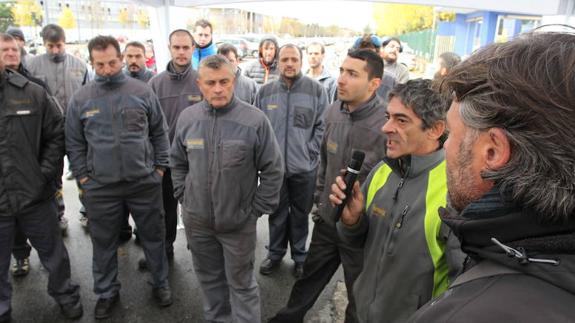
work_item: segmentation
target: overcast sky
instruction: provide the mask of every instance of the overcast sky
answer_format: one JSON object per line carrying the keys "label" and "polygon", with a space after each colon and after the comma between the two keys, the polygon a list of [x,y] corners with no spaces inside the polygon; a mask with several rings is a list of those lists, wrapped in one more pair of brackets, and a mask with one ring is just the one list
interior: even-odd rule
{"label": "overcast sky", "polygon": [[[340,26],[349,28],[360,31],[368,24],[373,25],[372,20],[372,12],[373,4],[369,2],[357,1],[276,1],[272,2],[260,2],[229,4],[226,7],[238,8],[274,16],[284,16],[296,18],[303,22],[312,23],[318,23],[321,25],[329,25],[334,24]],[[217,8],[223,6],[213,6]]]}

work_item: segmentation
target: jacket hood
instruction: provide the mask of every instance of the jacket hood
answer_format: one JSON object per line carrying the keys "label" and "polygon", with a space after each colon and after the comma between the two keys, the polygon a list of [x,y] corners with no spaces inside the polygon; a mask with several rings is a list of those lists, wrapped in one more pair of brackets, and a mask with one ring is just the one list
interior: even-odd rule
{"label": "jacket hood", "polygon": [[567,223],[541,223],[541,216],[530,210],[522,208],[508,199],[495,187],[480,199],[472,203],[458,215],[454,210],[440,209],[440,215],[442,219],[460,239],[462,250],[468,254],[473,261],[488,259],[508,267],[543,280],[575,294],[575,220]]}

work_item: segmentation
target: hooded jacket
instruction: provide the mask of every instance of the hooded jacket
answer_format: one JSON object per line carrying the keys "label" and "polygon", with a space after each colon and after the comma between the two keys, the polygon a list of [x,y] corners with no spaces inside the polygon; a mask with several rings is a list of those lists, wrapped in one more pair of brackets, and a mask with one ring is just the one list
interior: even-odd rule
{"label": "hooded jacket", "polygon": [[325,128],[324,114],[327,108],[327,96],[324,88],[316,81],[300,73],[289,87],[283,78],[265,85],[260,89],[256,97],[255,106],[264,111],[271,123],[283,154],[286,176],[293,174],[305,173],[315,170],[319,163],[319,151]]}
{"label": "hooded jacket", "polygon": [[201,60],[208,56],[215,55],[217,52],[217,46],[212,42],[214,41],[210,41],[210,43],[206,46],[202,48],[197,45],[195,47],[192,58],[192,65],[195,70],[199,69],[199,64]]}
{"label": "hooded jacket", "polygon": [[174,196],[182,203],[184,220],[188,224],[221,232],[232,232],[241,229],[248,221],[256,219],[264,213],[269,214],[274,212],[279,202],[279,192],[282,185],[283,168],[280,150],[269,122],[263,113],[254,107],[234,97],[228,105],[216,109],[210,106],[205,100],[184,110],[178,120],[176,134],[171,150],[171,171],[174,187]]}
{"label": "hooded jacket", "polygon": [[325,117],[326,129],[320,151],[321,160],[317,178],[316,197],[320,215],[324,221],[335,227],[335,220],[333,216],[334,209],[329,201],[330,185],[350,161],[354,150],[359,150],[365,152],[365,158],[357,178],[358,182],[363,183],[372,169],[385,157],[386,149],[386,135],[380,130],[387,120],[386,113],[386,103],[374,94],[372,98],[350,113],[344,106],[343,102],[337,101],[329,107]]}
{"label": "hooded jacket", "polygon": [[42,87],[30,81],[23,76],[11,70],[3,70],[0,75],[0,216],[12,216],[28,208],[54,197],[56,190],[54,183],[57,179],[63,166],[64,146],[64,137],[63,116],[55,102]]}
{"label": "hooded jacket", "polygon": [[166,70],[153,77],[149,82],[150,85],[160,101],[162,110],[169,128],[169,140],[171,144],[174,137],[176,125],[179,115],[185,108],[194,104],[202,100],[202,95],[197,84],[198,73],[189,65],[183,72],[177,72],[174,67],[172,62],[170,61],[167,66]]}
{"label": "hooded jacket", "polygon": [[347,226],[338,221],[337,226],[341,239],[356,247],[364,247],[364,266],[354,285],[354,293],[359,321],[365,323],[405,322],[414,312],[433,297],[440,294],[448,288],[450,274],[456,273],[463,262],[463,256],[457,253],[459,246],[455,238],[442,224],[437,211],[439,207],[447,205],[447,190],[446,167],[443,148],[430,154],[422,156],[409,156],[398,159],[385,158],[383,162],[373,169],[362,187],[366,202],[363,215],[355,226]]}
{"label": "hooded jacket", "polygon": [[169,144],[166,131],[166,126],[158,99],[147,84],[126,76],[121,71],[109,78],[97,77],[95,81],[90,83],[75,93],[71,100],[66,119],[66,147],[73,174],[78,179],[88,177],[98,183],[107,184],[123,181],[135,181],[152,173],[156,167],[167,167]]}
{"label": "hooded jacket", "polygon": [[44,54],[30,58],[26,63],[26,67],[33,76],[42,80],[50,88],[50,93],[54,96],[65,111],[73,94],[81,87],[86,84],[89,80],[88,70],[84,62],[72,55],[65,53],[61,62],[55,62],[48,54]]}
{"label": "hooded jacket", "polygon": [[[262,85],[279,79],[280,75],[277,66],[278,55],[279,49],[277,41],[273,38],[265,38],[260,41],[259,47],[259,51],[258,60],[254,61],[247,66],[243,71],[243,75],[255,80],[258,85]],[[274,58],[272,62],[268,64],[265,63],[262,54],[262,46],[265,42],[269,42],[270,41],[274,44],[276,49]]]}
{"label": "hooded jacket", "polygon": [[452,287],[440,297],[429,303],[412,316],[409,322],[470,322],[573,322],[575,317],[575,222],[572,216],[570,222],[553,224],[543,223],[538,219],[543,218],[532,210],[523,208],[504,197],[496,187],[477,201],[472,203],[459,214],[442,210],[441,218],[461,240],[462,248],[471,259],[466,266],[469,272],[489,262],[497,267],[499,271],[509,271],[476,278]]}

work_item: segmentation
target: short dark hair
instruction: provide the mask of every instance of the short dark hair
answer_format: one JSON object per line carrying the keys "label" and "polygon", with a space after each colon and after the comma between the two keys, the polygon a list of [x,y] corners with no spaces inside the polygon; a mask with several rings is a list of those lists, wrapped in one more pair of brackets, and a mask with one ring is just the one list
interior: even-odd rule
{"label": "short dark hair", "polygon": [[135,47],[141,49],[145,55],[146,50],[144,45],[140,42],[136,41],[132,41],[132,42],[127,43],[124,49],[125,50],[129,47]]}
{"label": "short dark hair", "polygon": [[365,35],[356,41],[357,45],[354,49],[365,49],[378,51],[379,50],[381,46],[381,42],[379,38],[377,36],[373,35]]}
{"label": "short dark hair", "polygon": [[271,44],[275,46],[275,50],[274,61],[277,60],[278,54],[278,47],[279,49],[278,43],[276,39],[272,37],[266,37],[262,39],[261,40],[258,47],[259,51],[259,55],[260,59],[262,57],[261,55],[263,47],[268,44]]}
{"label": "short dark hair", "polygon": [[58,25],[54,24],[47,24],[42,30],[40,34],[44,42],[51,42],[56,43],[61,41],[65,42],[66,38],[64,29]]}
{"label": "short dark hair", "polygon": [[367,62],[366,63],[365,71],[366,70],[368,74],[368,79],[371,80],[375,78],[381,79],[383,76],[384,64],[382,58],[376,53],[370,50],[366,49],[351,49],[346,55],[352,58],[357,59]]}
{"label": "short dark hair", "polygon": [[479,50],[451,70],[443,81],[442,90],[453,95],[459,103],[459,115],[464,125],[469,129],[468,133],[483,132],[496,127],[503,130],[511,146],[511,155],[508,163],[502,169],[482,171],[481,177],[496,184],[499,191],[526,209],[534,210],[541,221],[558,223],[575,220],[575,146],[571,143],[575,135],[575,47],[575,33],[533,32],[521,35],[508,42],[491,44]]}
{"label": "short dark hair", "polygon": [[234,53],[234,54],[237,60],[239,58],[237,50],[235,46],[231,44],[227,43],[224,43],[219,46],[217,53],[218,54],[226,56],[231,52]]}
{"label": "short dark hair", "polygon": [[306,51],[310,48],[308,47],[315,46],[319,46],[321,50],[321,53],[324,54],[325,54],[325,49],[324,45],[318,42],[311,42],[311,43],[307,45],[306,50]]}
{"label": "short dark hair", "polygon": [[0,40],[4,42],[9,42],[16,41],[16,38],[9,34],[5,33],[0,33]]}
{"label": "short dark hair", "polygon": [[103,51],[107,49],[110,45],[115,48],[118,56],[121,56],[120,46],[117,40],[112,36],[106,36],[100,35],[91,39],[88,44],[89,56],[91,62],[93,58],[91,53],[95,50],[99,51]]}
{"label": "short dark hair", "polygon": [[193,46],[195,46],[195,42],[193,37],[191,33],[188,30],[184,29],[176,29],[169,34],[169,39],[168,37],[169,43],[170,45],[171,43],[172,37],[177,34],[184,34],[190,37],[191,41]]}
{"label": "short dark hair", "polygon": [[398,43],[400,47],[400,52],[404,51],[403,50],[402,43],[400,39],[396,37],[385,37],[381,43],[381,47],[385,47],[392,41],[394,41]]}
{"label": "short dark hair", "polygon": [[196,21],[194,25],[194,29],[199,26],[200,27],[204,28],[209,27],[210,29],[210,33],[214,32],[213,31],[213,28],[211,23],[207,20],[205,19],[201,19],[197,21]]}
{"label": "short dark hair", "polygon": [[455,66],[461,62],[461,57],[457,54],[453,52],[445,52],[438,56],[442,59],[442,62],[441,67],[446,69],[448,72],[452,70]]}
{"label": "short dark hair", "polygon": [[402,104],[411,109],[422,121],[422,129],[428,129],[432,127],[439,121],[445,121],[447,112],[451,102],[446,96],[433,89],[431,80],[419,78],[407,81],[405,84],[398,84],[393,88],[389,94],[389,101],[393,98],[398,98]]}
{"label": "short dark hair", "polygon": [[215,69],[213,70],[218,70],[222,68],[228,68],[232,75],[235,75],[235,71],[234,67],[226,57],[217,53],[216,55],[211,55],[201,60],[198,68],[198,72],[199,72],[201,76],[201,69],[206,68]]}
{"label": "short dark hair", "polygon": [[290,43],[289,43],[280,47],[278,51],[277,52],[278,59],[279,57],[279,53],[280,53],[282,49],[287,48],[297,49],[298,53],[299,53],[300,59],[301,61],[303,58],[303,54],[301,48],[294,44]]}

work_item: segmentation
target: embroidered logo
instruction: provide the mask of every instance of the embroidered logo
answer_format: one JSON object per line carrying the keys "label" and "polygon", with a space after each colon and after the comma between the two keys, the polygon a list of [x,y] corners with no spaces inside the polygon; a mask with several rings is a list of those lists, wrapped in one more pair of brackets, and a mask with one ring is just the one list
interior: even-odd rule
{"label": "embroidered logo", "polygon": [[199,95],[188,95],[187,99],[188,99],[189,102],[198,102],[202,100],[202,97]]}
{"label": "embroidered logo", "polygon": [[18,115],[30,115],[31,113],[31,111],[29,110],[19,110],[15,113]]}
{"label": "embroidered logo", "polygon": [[327,150],[329,153],[333,153],[333,154],[337,153],[338,144],[337,143],[330,140],[328,140],[327,145]]}
{"label": "embroidered logo", "polygon": [[385,217],[386,215],[386,210],[382,207],[380,207],[375,204],[373,204],[372,209],[372,214],[378,216]]}
{"label": "embroidered logo", "polygon": [[198,139],[187,139],[186,142],[186,146],[188,150],[197,149],[204,149],[204,140],[200,138]]}
{"label": "embroidered logo", "polygon": [[100,113],[100,109],[98,108],[94,108],[94,109],[86,111],[84,114],[85,117],[88,118],[95,116],[95,115]]}
{"label": "embroidered logo", "polygon": [[268,104],[267,106],[267,110],[274,110],[278,108],[278,105],[276,104]]}
{"label": "embroidered logo", "polygon": [[32,103],[31,99],[11,99],[10,102],[11,104],[16,105],[27,105],[32,104]]}

